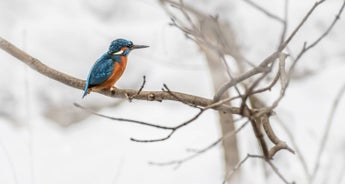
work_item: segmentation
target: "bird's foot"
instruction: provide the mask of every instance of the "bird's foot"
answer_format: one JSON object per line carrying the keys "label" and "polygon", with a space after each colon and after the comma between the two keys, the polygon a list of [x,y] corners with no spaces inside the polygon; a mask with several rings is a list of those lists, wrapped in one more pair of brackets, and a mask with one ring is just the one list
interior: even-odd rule
{"label": "bird's foot", "polygon": [[110,88],[110,91],[113,96],[116,92],[117,90],[117,88],[113,86],[113,87]]}

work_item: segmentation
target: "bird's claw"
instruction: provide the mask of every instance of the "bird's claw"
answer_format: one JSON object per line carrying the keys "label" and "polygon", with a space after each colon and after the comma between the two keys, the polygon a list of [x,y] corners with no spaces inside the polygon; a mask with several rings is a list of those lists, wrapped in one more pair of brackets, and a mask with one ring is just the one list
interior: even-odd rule
{"label": "bird's claw", "polygon": [[110,91],[113,96],[116,92],[117,90],[117,88],[113,86],[113,87],[110,88]]}

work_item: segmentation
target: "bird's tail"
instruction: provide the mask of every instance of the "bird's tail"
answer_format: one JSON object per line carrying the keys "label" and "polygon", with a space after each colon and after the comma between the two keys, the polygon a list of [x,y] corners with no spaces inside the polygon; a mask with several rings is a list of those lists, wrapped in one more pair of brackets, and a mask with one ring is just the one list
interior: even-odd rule
{"label": "bird's tail", "polygon": [[82,98],[83,98],[88,94],[88,90],[87,87],[85,87],[84,92]]}

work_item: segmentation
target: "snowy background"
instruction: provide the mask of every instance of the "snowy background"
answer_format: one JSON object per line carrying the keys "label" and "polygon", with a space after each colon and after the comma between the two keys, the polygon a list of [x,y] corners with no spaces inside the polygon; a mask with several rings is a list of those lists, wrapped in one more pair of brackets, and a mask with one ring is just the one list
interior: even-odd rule
{"label": "snowy background", "polygon": [[[76,102],[111,116],[141,120],[164,125],[176,125],[193,116],[196,110],[176,102],[155,102],[137,101],[129,102],[110,98],[94,93],[81,100],[82,91],[69,87],[39,74],[6,53],[0,50],[0,154],[0,184],[63,184],[127,183],[173,184],[177,183],[196,184],[221,183],[224,175],[222,150],[219,146],[175,169],[171,167],[160,167],[149,165],[149,161],[163,162],[178,159],[188,155],[187,148],[202,148],[217,139],[220,135],[216,112],[208,111],[195,122],[179,131],[168,140],[160,143],[142,144],[129,141],[130,137],[149,139],[164,136],[168,132],[122,122],[117,122],[90,115],[72,105]],[[1,0],[0,5],[0,36],[21,48],[51,67],[79,78],[85,79],[90,68],[96,59],[107,50],[110,42],[117,38],[126,38],[138,44],[150,45],[150,48],[131,52],[126,72],[117,84],[118,87],[138,89],[142,82],[142,75],[146,76],[145,90],[160,90],[164,82],[173,90],[179,91],[209,98],[213,96],[212,85],[205,59],[193,42],[187,40],[179,30],[168,25],[170,20],[157,1],[81,0]],[[314,167],[317,152],[332,104],[339,89],[345,81],[345,34],[345,21],[341,18],[335,28],[325,40],[302,59],[298,65],[297,74],[309,74],[292,82],[283,101],[276,111],[279,117],[291,131],[296,142],[306,160],[310,171]],[[238,37],[243,52],[249,60],[258,62],[272,52],[278,44],[281,26],[244,2],[219,0],[213,1],[203,0],[193,4],[209,14],[219,14],[220,18],[231,21]],[[315,183],[338,183],[341,176],[345,175],[345,124],[345,100],[341,100],[334,120],[321,162],[321,169]],[[304,41],[312,41],[325,30],[334,17],[341,4],[341,0],[329,0],[320,6],[290,45],[290,49],[296,53],[302,46]],[[298,183],[306,183],[306,179],[299,161],[295,155],[283,151],[276,156],[274,161],[285,177]],[[250,160],[243,167],[242,183],[276,183],[281,181],[274,173],[265,179],[261,160]],[[289,33],[293,29],[313,4],[312,0],[289,0]],[[249,153],[258,153],[258,145],[249,126],[238,135],[242,159]],[[261,0],[257,2],[272,12],[282,17],[284,1]],[[282,138],[291,146],[291,141],[278,124],[273,126]]]}

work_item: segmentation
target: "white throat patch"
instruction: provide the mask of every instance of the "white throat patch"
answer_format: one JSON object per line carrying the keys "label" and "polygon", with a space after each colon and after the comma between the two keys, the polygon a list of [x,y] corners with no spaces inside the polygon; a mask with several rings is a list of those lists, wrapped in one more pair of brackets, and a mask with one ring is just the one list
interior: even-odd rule
{"label": "white throat patch", "polygon": [[119,51],[111,54],[114,55],[120,55],[125,51],[121,50]]}

